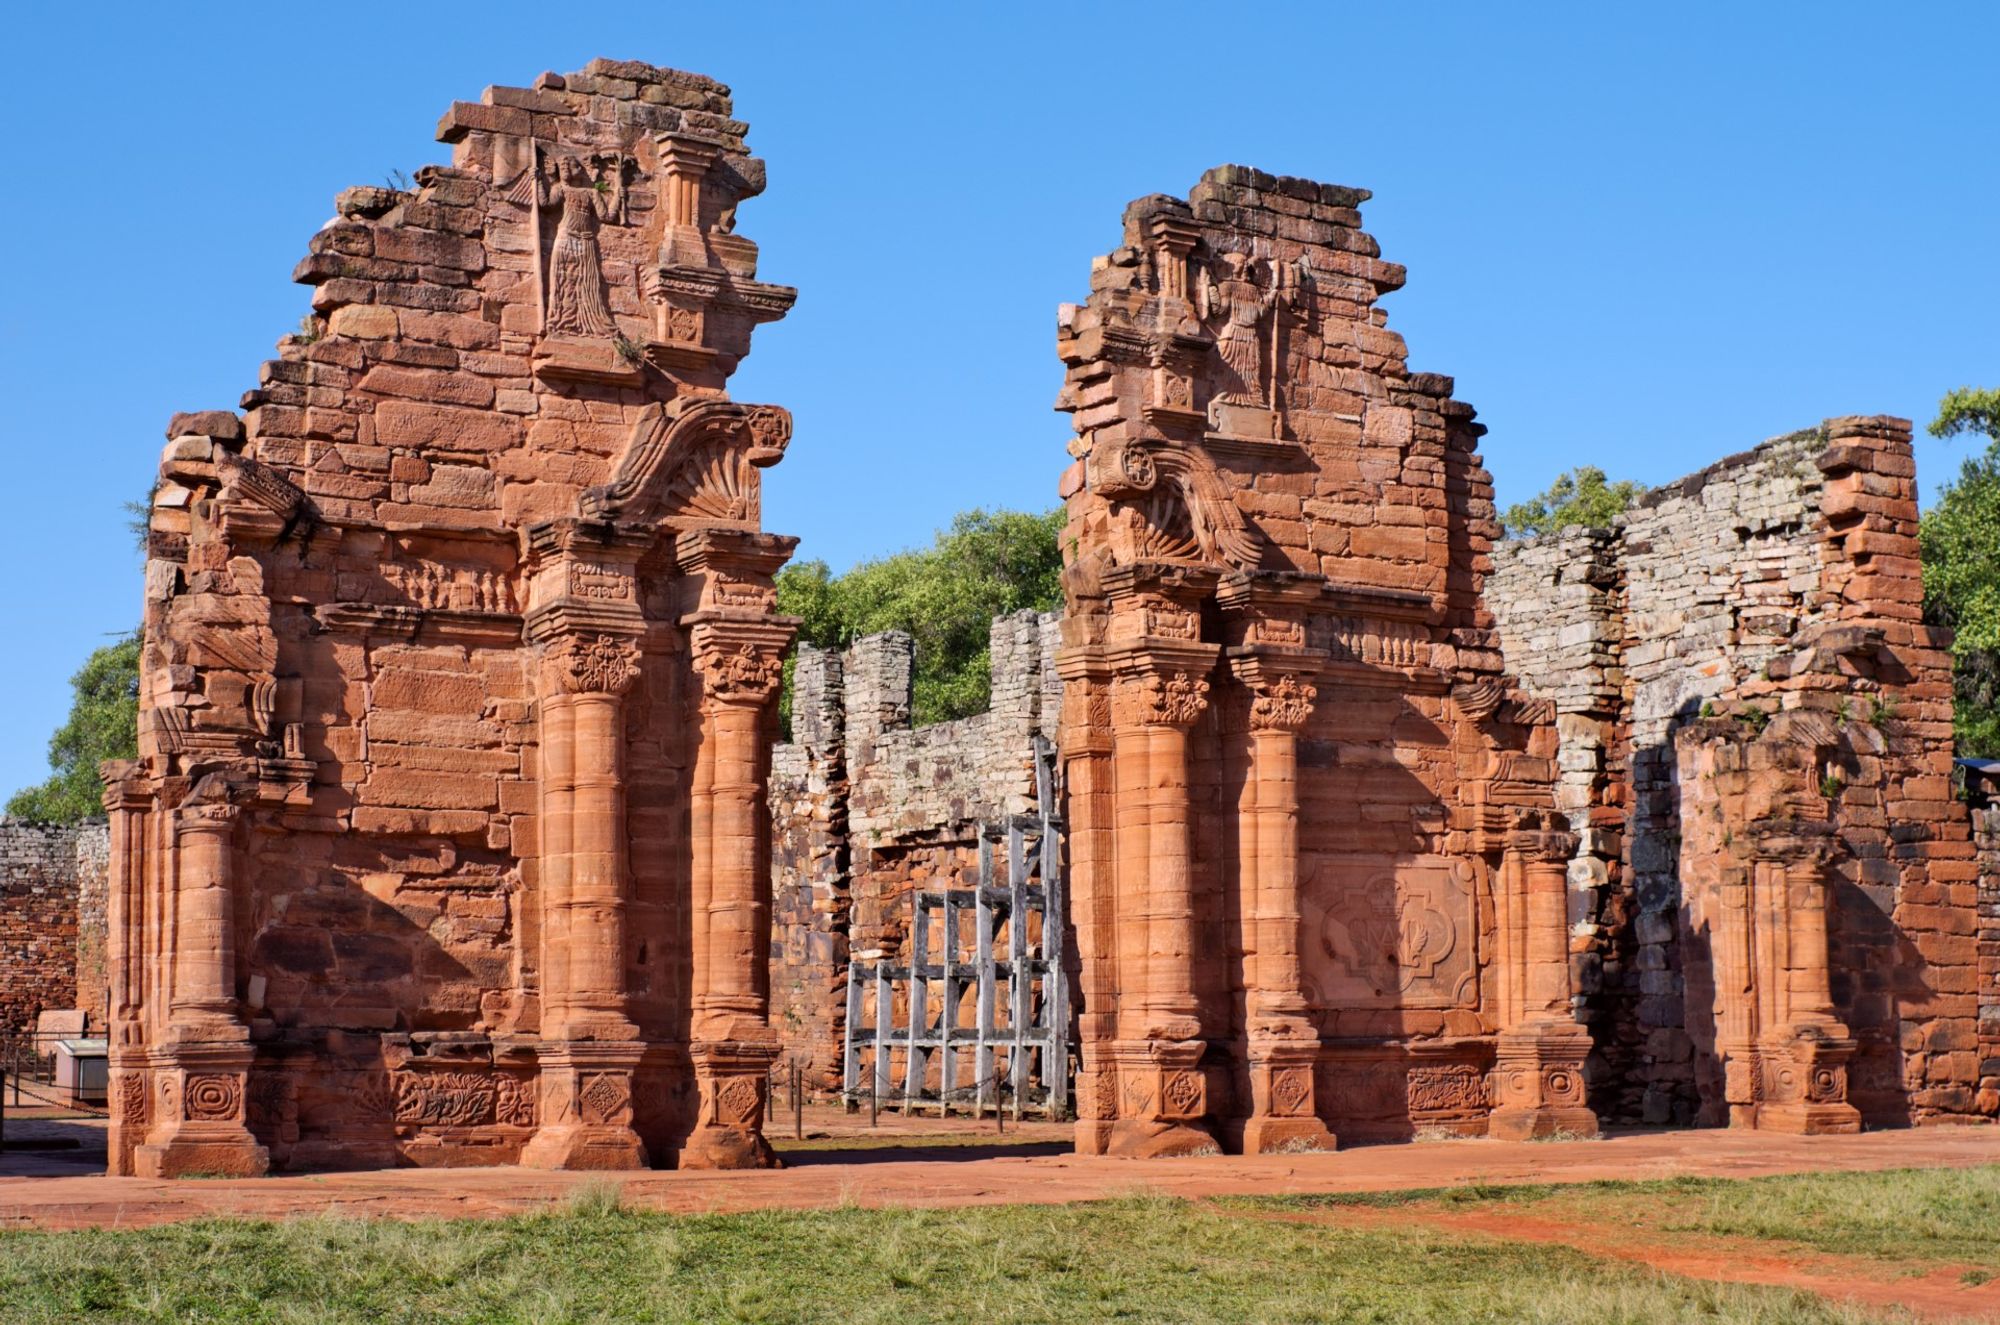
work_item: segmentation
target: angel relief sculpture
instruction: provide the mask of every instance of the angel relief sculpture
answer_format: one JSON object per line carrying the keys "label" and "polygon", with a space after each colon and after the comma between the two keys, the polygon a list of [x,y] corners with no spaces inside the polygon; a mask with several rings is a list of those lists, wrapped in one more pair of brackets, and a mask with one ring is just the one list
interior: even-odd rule
{"label": "angel relief sculpture", "polygon": [[[1275,378],[1281,355],[1279,307],[1297,303],[1299,290],[1310,274],[1303,261],[1293,266],[1231,250],[1220,255],[1220,271],[1200,267],[1196,290],[1196,312],[1201,321],[1211,326],[1218,351],[1232,381],[1215,398],[1222,402],[1275,408]],[[1263,326],[1267,313],[1272,315],[1268,339]],[[1266,350],[1271,369],[1266,369]]]}
{"label": "angel relief sculpture", "polygon": [[594,156],[589,163],[571,154],[558,158],[553,179],[538,149],[533,162],[510,190],[512,200],[537,210],[558,208],[560,216],[546,262],[544,321],[545,334],[607,339],[619,334],[609,306],[598,238],[601,223],[624,224],[626,219],[626,178],[631,159],[621,156]]}

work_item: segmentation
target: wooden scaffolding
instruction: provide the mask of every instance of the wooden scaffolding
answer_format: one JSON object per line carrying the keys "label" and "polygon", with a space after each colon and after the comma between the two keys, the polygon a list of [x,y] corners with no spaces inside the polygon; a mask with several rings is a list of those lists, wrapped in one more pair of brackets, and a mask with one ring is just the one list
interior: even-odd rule
{"label": "wooden scaffolding", "polygon": [[1072,1040],[1065,944],[1066,912],[1054,746],[1037,736],[1034,757],[1037,811],[980,828],[977,887],[913,890],[905,959],[849,962],[844,1053],[844,1098],[851,1107],[871,1098],[877,1107],[985,1114],[1009,1108],[1014,1116],[1069,1117]]}

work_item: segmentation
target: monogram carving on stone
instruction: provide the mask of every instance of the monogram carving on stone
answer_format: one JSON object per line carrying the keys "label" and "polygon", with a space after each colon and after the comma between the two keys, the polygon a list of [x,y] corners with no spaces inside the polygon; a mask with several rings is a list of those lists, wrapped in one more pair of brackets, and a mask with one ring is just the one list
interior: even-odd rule
{"label": "monogram carving on stone", "polygon": [[1476,994],[1477,974],[1470,867],[1465,862],[1427,858],[1366,872],[1371,862],[1322,858],[1302,894],[1302,912],[1309,932],[1320,940],[1305,954],[1315,990],[1325,1006],[1446,1008],[1468,1006]]}
{"label": "monogram carving on stone", "polygon": [[621,694],[628,690],[639,675],[641,652],[635,641],[615,636],[598,635],[593,637],[574,636],[563,639],[551,650],[566,689],[574,693],[600,693]]}
{"label": "monogram carving on stone", "polygon": [[1466,1063],[1435,1066],[1420,1066],[1410,1069],[1407,1079],[1408,1106],[1412,1113],[1460,1113],[1477,1112],[1489,1106],[1486,1073]]}
{"label": "monogram carving on stone", "polygon": [[763,656],[753,645],[746,643],[733,653],[718,651],[711,653],[702,663],[703,682],[709,693],[722,698],[764,701],[774,692],[781,678],[783,664],[776,656]]}
{"label": "monogram carving on stone", "polygon": [[1206,679],[1190,677],[1187,672],[1178,672],[1173,677],[1149,676],[1144,681],[1145,712],[1151,722],[1185,727],[1196,721],[1206,707],[1210,684]]}
{"label": "monogram carving on stone", "polygon": [[1251,724],[1254,729],[1296,732],[1305,724],[1317,694],[1316,687],[1287,674],[1256,689],[1252,703]]}
{"label": "monogram carving on stone", "polygon": [[237,1076],[229,1074],[196,1074],[188,1076],[184,1100],[186,1116],[190,1121],[232,1121],[240,1116],[242,1104],[242,1082]]}
{"label": "monogram carving on stone", "polygon": [[395,1098],[394,1119],[399,1123],[429,1126],[476,1126],[491,1122],[494,1116],[496,1089],[493,1079],[482,1074],[462,1072],[408,1072],[394,1074],[391,1080]]}
{"label": "monogram carving on stone", "polygon": [[631,1104],[630,1084],[623,1075],[614,1073],[598,1073],[586,1077],[577,1097],[583,1121],[588,1124],[602,1125],[622,1122]]}

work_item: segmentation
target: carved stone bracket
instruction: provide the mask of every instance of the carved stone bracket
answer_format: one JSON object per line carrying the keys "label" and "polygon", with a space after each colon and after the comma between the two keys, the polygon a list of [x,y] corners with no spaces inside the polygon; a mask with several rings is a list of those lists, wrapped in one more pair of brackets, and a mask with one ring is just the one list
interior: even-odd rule
{"label": "carved stone bracket", "polygon": [[[1115,501],[1140,504],[1153,495],[1169,494],[1184,509],[1193,544],[1192,555],[1171,558],[1224,568],[1252,569],[1262,560],[1259,541],[1238,508],[1214,464],[1201,452],[1155,440],[1116,437],[1105,440],[1091,456],[1090,484],[1097,493]],[[1163,527],[1158,512],[1142,511],[1142,515],[1164,541],[1161,550],[1170,555],[1174,535]]]}
{"label": "carved stone bracket", "polygon": [[[761,484],[753,470],[779,462],[792,436],[791,414],[778,406],[742,404],[722,399],[684,397],[643,409],[610,481],[586,490],[579,505],[584,518],[601,521],[650,515],[658,519],[755,526],[761,517]],[[651,510],[638,510],[644,500]]]}

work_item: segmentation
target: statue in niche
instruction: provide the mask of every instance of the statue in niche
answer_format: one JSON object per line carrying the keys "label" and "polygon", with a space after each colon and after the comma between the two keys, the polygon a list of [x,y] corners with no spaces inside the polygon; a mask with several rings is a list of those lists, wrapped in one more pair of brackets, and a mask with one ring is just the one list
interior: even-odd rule
{"label": "statue in niche", "polygon": [[[597,156],[589,163],[567,154],[558,161],[555,180],[551,184],[538,160],[516,186],[517,200],[561,211],[547,263],[545,329],[546,334],[608,339],[619,334],[609,306],[597,235],[602,223],[623,224],[626,218],[625,177],[629,161],[623,157]],[[518,196],[525,185],[530,191],[526,197]]]}
{"label": "statue in niche", "polygon": [[[1217,349],[1235,381],[1230,388],[1216,394],[1220,402],[1276,409],[1276,376],[1281,354],[1279,306],[1295,303],[1308,272],[1303,261],[1295,268],[1240,252],[1221,253],[1219,274],[1201,266],[1196,289],[1196,315],[1205,323],[1213,323]],[[1268,347],[1262,331],[1266,313],[1273,313]],[[1268,379],[1265,365],[1268,348],[1270,366]]]}

